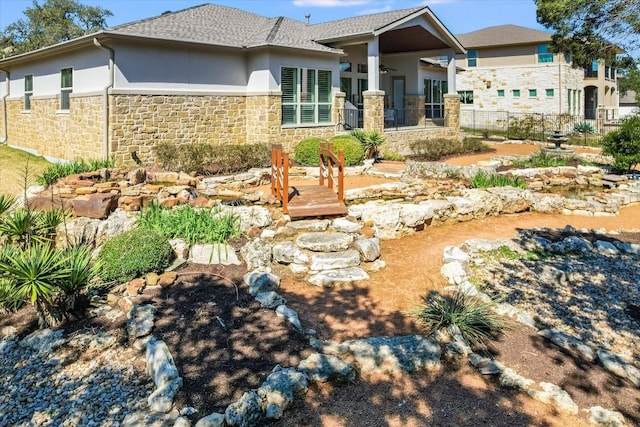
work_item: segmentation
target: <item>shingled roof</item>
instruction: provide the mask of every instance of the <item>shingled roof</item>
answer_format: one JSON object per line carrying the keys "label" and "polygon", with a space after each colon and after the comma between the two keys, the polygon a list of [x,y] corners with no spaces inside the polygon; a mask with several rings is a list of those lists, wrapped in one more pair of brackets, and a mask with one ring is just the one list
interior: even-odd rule
{"label": "shingled roof", "polygon": [[340,52],[334,49],[313,41],[309,34],[309,26],[302,22],[282,17],[274,18],[269,18],[235,8],[211,4],[204,4],[179,11],[166,13],[159,16],[121,25],[108,30],[105,32],[122,35],[179,41],[240,48],[248,48],[268,45],[329,52]]}
{"label": "shingled roof", "polygon": [[384,27],[390,25],[419,11],[427,9],[427,7],[423,6],[375,14],[359,16],[312,25],[313,35],[315,40],[328,40],[337,38],[371,34],[375,31]]}
{"label": "shingled roof", "polygon": [[472,32],[461,34],[457,34],[456,37],[465,48],[476,48],[505,45],[529,44],[534,43],[547,43],[551,41],[551,34],[543,31],[538,30],[515,25],[502,25],[489,27]]}

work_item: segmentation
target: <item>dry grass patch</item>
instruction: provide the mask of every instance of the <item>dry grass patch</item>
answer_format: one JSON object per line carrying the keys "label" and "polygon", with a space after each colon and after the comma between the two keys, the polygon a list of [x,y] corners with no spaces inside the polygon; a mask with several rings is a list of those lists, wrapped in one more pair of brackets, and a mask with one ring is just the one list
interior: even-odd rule
{"label": "dry grass patch", "polygon": [[17,195],[24,189],[26,180],[26,186],[35,184],[36,178],[50,163],[42,157],[38,157],[28,153],[2,145],[0,145],[0,194],[6,194]]}

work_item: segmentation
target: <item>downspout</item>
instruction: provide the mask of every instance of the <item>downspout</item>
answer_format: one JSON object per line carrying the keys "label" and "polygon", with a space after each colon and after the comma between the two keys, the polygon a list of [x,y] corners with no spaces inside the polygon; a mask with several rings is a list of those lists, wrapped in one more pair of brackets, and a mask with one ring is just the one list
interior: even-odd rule
{"label": "downspout", "polygon": [[1,68],[0,71],[6,75],[6,80],[7,92],[2,98],[3,112],[2,110],[3,118],[3,135],[0,139],[0,144],[6,144],[8,137],[7,109],[6,100],[10,93],[10,72]]}
{"label": "downspout", "polygon": [[110,88],[113,88],[115,72],[114,61],[115,52],[111,47],[101,44],[96,37],[93,40],[95,46],[109,53],[109,80],[107,86],[102,90],[104,91],[103,98],[103,123],[104,127],[103,132],[103,155],[105,160],[109,159],[110,154],[109,137],[109,99],[108,97]]}

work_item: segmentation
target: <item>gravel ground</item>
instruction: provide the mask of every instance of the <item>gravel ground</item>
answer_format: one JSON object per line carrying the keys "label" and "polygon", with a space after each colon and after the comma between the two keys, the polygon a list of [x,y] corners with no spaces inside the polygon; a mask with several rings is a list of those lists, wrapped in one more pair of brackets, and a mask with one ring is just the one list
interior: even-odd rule
{"label": "gravel ground", "polygon": [[474,267],[474,275],[483,282],[484,292],[526,311],[545,326],[554,327],[578,337],[593,348],[599,347],[628,356],[638,364],[640,360],[640,319],[634,317],[634,311],[640,301],[640,272],[637,255],[623,254],[606,254],[593,251],[581,254],[546,254],[539,259],[529,259],[525,257],[484,256],[482,262]]}
{"label": "gravel ground", "polygon": [[127,413],[146,406],[146,399],[153,385],[144,371],[144,356],[118,345],[114,336],[96,331],[80,332],[65,338],[62,330],[57,331],[43,330],[35,333],[20,341],[10,337],[0,341],[0,426],[32,427],[37,426],[118,426]]}

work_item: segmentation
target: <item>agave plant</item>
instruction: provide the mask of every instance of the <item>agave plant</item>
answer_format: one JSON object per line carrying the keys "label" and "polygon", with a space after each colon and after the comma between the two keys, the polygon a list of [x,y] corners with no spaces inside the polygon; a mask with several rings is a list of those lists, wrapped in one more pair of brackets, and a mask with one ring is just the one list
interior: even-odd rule
{"label": "agave plant", "polygon": [[379,146],[385,142],[385,137],[376,131],[375,130],[367,131],[360,129],[355,129],[351,131],[351,135],[358,139],[364,147],[365,153],[366,158],[372,159],[376,159],[378,156],[378,152]]}
{"label": "agave plant", "polygon": [[18,310],[24,301],[18,296],[15,287],[15,283],[11,279],[4,277],[0,277],[0,313],[14,312]]}
{"label": "agave plant", "polygon": [[55,298],[56,309],[65,317],[69,314],[77,312],[83,303],[88,303],[87,292],[93,283],[92,281],[96,276],[100,266],[92,260],[92,250],[87,246],[77,246],[66,250],[66,260],[67,276],[57,284],[61,292]]}
{"label": "agave plant", "polygon": [[36,234],[37,227],[36,222],[36,214],[32,210],[21,208],[15,210],[8,215],[5,215],[0,222],[0,236],[2,236],[6,242],[17,245],[22,248],[29,246],[33,238]]}

